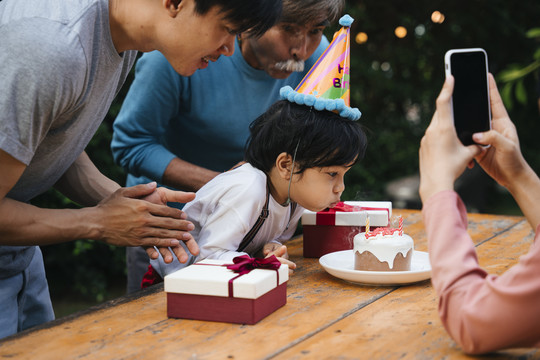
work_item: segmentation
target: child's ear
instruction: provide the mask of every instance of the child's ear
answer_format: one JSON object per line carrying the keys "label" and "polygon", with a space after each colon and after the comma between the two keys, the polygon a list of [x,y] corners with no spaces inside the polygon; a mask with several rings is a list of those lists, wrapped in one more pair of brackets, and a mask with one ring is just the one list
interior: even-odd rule
{"label": "child's ear", "polygon": [[282,179],[289,180],[291,175],[292,166],[293,160],[291,155],[285,152],[282,152],[277,156],[275,164],[276,169],[278,173]]}
{"label": "child's ear", "polygon": [[183,6],[183,5],[181,1],[169,0],[162,0],[163,5],[167,10],[168,11],[170,16],[174,18],[175,17],[177,16]]}

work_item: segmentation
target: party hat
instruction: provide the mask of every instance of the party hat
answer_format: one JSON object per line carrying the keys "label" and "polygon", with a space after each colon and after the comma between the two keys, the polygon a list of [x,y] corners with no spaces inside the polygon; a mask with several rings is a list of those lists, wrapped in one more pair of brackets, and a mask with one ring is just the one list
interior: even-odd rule
{"label": "party hat", "polygon": [[320,111],[325,110],[333,111],[337,113],[341,116],[353,120],[358,120],[361,115],[360,111],[356,108],[350,108],[350,75],[349,71],[350,67],[350,27],[354,19],[348,15],[344,15],[338,22],[342,27],[339,31],[335,33],[332,41],[300,83],[294,90],[288,85],[280,89],[280,95],[282,99],[286,99],[297,104],[311,106]]}

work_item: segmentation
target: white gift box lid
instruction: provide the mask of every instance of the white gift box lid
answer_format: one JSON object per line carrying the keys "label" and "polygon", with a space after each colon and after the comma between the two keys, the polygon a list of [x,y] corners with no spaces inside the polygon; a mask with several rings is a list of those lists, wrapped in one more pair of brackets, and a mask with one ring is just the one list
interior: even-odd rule
{"label": "white gift box lid", "polygon": [[[206,259],[165,276],[164,281],[164,291],[170,293],[188,294],[229,297],[229,281],[239,275],[233,271],[222,265],[232,264],[232,261]],[[282,263],[278,270],[262,269],[255,269],[248,273],[237,278],[232,282],[233,286],[233,297],[237,298],[256,299],[285,282],[288,281],[289,275],[288,266]],[[279,284],[277,282],[279,276]]]}
{"label": "white gift box lid", "polygon": [[[379,208],[382,210],[372,210],[374,209],[347,212],[339,211],[335,212],[335,226],[365,226],[367,217],[369,214],[370,227],[377,226],[387,226],[392,215],[392,202],[388,201],[344,201],[345,204],[362,208]],[[302,225],[317,225],[317,213],[309,210],[305,210],[302,216]]]}

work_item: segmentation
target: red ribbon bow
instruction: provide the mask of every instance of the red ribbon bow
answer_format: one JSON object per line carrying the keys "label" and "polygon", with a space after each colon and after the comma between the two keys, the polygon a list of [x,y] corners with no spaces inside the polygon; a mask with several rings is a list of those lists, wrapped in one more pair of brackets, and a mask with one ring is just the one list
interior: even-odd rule
{"label": "red ribbon bow", "polygon": [[355,212],[359,211],[382,210],[387,211],[389,218],[389,209],[385,208],[369,207],[353,205],[350,205],[343,202],[338,202],[333,208],[329,208],[322,211],[316,213],[316,225],[326,225],[335,226],[335,217],[337,212]]}
{"label": "red ribbon bow", "polygon": [[233,270],[235,272],[239,274],[233,278],[229,280],[228,285],[228,289],[229,297],[233,297],[233,281],[239,277],[250,272],[257,268],[262,269],[276,270],[277,282],[279,286],[279,274],[278,269],[280,268],[281,264],[277,258],[273,255],[267,258],[252,258],[248,255],[241,255],[243,256],[238,256],[233,259],[234,264],[226,265],[227,269]]}
{"label": "red ribbon bow", "polygon": [[275,270],[279,269],[281,264],[277,258],[273,255],[267,258],[252,258],[248,255],[241,255],[243,256],[238,256],[233,259],[233,264],[227,265],[227,269],[232,270],[240,275],[246,274],[257,268],[260,269],[266,269]]}
{"label": "red ribbon bow", "polygon": [[350,212],[362,210],[363,208],[346,204],[343,202],[338,202],[334,207],[324,210],[324,212],[330,213],[334,213],[338,211],[345,212]]}

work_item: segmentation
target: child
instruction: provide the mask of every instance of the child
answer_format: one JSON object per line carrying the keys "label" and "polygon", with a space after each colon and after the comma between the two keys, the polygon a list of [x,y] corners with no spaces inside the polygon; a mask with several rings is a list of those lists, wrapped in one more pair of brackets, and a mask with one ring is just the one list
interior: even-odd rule
{"label": "child", "polygon": [[[245,153],[245,164],[217,176],[198,191],[194,200],[185,206],[184,210],[195,227],[191,233],[200,246],[200,253],[197,257],[191,256],[187,263],[181,264],[176,260],[170,264],[165,264],[162,259],[152,260],[151,265],[162,277],[172,272],[206,258],[221,259],[231,261],[234,257],[247,254],[254,257],[266,257],[274,255],[292,271],[297,266],[288,260],[287,249],[281,243],[291,238],[295,231],[304,208],[314,211],[320,211],[333,206],[339,201],[344,188],[343,176],[354,164],[364,156],[366,145],[366,137],[359,124],[327,110],[317,111],[310,107],[281,100],[273,105],[250,125],[250,134]],[[251,233],[252,239],[245,236]]]}

